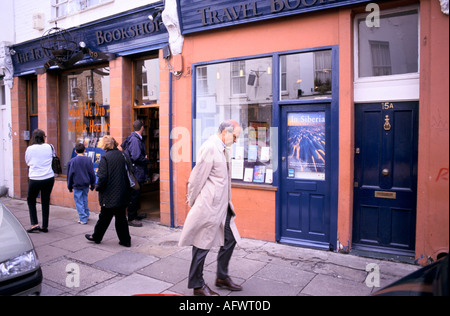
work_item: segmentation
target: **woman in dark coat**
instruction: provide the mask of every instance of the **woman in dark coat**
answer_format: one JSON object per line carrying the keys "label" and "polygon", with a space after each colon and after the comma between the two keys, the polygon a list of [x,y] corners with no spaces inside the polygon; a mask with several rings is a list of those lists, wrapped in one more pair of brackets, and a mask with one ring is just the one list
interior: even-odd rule
{"label": "woman in dark coat", "polygon": [[117,149],[118,144],[113,137],[107,135],[102,138],[102,149],[106,151],[101,158],[97,174],[98,179],[95,190],[99,192],[99,201],[101,208],[98,221],[92,235],[84,235],[87,239],[96,243],[100,243],[113,217],[115,217],[115,226],[120,245],[127,247],[131,247],[131,239],[128,226],[126,214],[126,208],[128,204],[128,199],[130,187],[126,168],[125,167],[126,160],[122,152]]}

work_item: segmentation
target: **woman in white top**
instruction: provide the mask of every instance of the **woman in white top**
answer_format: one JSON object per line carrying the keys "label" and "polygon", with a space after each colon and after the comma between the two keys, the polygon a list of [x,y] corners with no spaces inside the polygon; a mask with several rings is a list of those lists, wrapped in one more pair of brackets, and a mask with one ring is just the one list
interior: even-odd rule
{"label": "woman in white top", "polygon": [[[33,132],[29,147],[27,149],[25,155],[25,160],[29,168],[29,183],[27,199],[31,223],[32,227],[27,231],[30,233],[39,231],[44,232],[48,232],[49,211],[50,203],[50,195],[52,191],[54,183],[54,174],[52,167],[53,150],[51,145],[45,143],[46,136],[44,131],[37,129],[33,131]],[[38,222],[36,206],[36,200],[39,193],[41,194],[42,216],[42,229],[39,225]]]}

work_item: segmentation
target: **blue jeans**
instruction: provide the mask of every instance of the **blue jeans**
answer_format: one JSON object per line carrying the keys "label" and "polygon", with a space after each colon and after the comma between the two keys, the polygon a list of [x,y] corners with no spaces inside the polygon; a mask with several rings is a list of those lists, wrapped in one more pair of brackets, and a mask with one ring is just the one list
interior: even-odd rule
{"label": "blue jeans", "polygon": [[73,189],[74,195],[74,199],[76,206],[77,211],[79,215],[79,218],[81,222],[86,223],[88,220],[90,214],[88,206],[88,197],[89,187],[82,189]]}

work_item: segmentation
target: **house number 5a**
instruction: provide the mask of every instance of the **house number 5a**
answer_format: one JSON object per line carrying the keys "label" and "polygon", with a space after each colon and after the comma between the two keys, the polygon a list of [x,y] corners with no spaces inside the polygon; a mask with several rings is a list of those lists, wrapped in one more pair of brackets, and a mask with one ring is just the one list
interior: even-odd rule
{"label": "house number 5a", "polygon": [[393,103],[388,102],[384,102],[380,104],[382,104],[382,109],[386,110],[390,109],[394,109],[394,107]]}

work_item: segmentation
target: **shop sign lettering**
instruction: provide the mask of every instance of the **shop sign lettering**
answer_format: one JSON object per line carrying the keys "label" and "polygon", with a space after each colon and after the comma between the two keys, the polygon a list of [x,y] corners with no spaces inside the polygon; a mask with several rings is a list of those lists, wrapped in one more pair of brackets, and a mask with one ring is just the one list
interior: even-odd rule
{"label": "shop sign lettering", "polygon": [[272,14],[304,8],[308,8],[320,4],[324,4],[337,2],[340,0],[265,0],[269,2],[261,5],[254,1],[218,9],[212,9],[209,7],[202,8],[196,11],[200,14],[202,22],[204,26],[227,22],[231,22],[243,19],[262,16],[265,13],[259,8],[264,7],[270,7],[270,12],[264,11],[271,14]]}
{"label": "shop sign lettering", "polygon": [[87,102],[81,107],[75,105],[77,104],[69,104],[68,112],[69,118],[67,125],[68,132],[75,132],[79,133],[83,132],[92,133],[110,133],[110,124],[108,123],[98,124],[96,118],[109,116],[109,111],[105,107],[99,106],[96,101],[94,104]]}
{"label": "shop sign lettering", "polygon": [[138,24],[127,27],[117,28],[110,31],[95,31],[96,37],[97,45],[101,45],[107,43],[129,39],[148,34],[151,34],[160,31],[160,20],[156,21],[149,21],[145,23]]}

